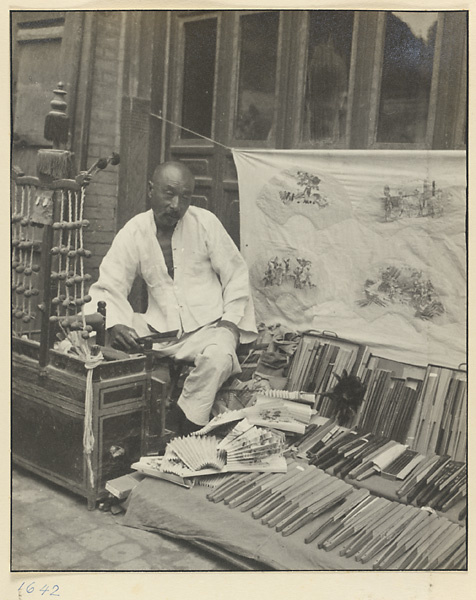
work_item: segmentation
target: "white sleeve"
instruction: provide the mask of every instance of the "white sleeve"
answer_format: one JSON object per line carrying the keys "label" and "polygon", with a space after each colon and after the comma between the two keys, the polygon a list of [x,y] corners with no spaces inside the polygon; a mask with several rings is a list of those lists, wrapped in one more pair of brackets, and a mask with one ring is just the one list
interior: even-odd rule
{"label": "white sleeve", "polygon": [[133,310],[128,300],[128,296],[135,278],[139,271],[139,254],[133,228],[127,225],[118,232],[109,250],[100,265],[98,281],[92,285],[89,292],[93,300],[87,305],[90,313],[96,311],[98,301],[106,301],[106,329],[121,324],[132,327],[133,317]]}
{"label": "white sleeve", "polygon": [[223,291],[224,313],[221,319],[231,321],[238,326],[243,318],[250,298],[250,289],[248,268],[241,254],[231,238],[219,220],[212,213],[207,229],[207,245],[212,266],[220,279]]}

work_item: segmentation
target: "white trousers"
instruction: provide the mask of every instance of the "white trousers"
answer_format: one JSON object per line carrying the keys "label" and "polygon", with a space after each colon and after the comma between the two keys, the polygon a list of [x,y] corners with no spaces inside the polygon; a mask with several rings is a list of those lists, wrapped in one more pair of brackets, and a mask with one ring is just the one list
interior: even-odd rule
{"label": "white trousers", "polygon": [[[170,356],[179,361],[193,362],[194,366],[185,381],[178,403],[188,420],[198,425],[204,425],[208,423],[212,406],[217,392],[224,382],[231,376],[241,372],[241,368],[235,351],[236,345],[235,338],[232,332],[223,327],[218,327],[214,324],[209,324],[193,332],[183,334],[177,341],[158,343],[154,344],[153,349],[160,356]],[[135,313],[133,326],[140,337],[151,333],[143,315]]]}

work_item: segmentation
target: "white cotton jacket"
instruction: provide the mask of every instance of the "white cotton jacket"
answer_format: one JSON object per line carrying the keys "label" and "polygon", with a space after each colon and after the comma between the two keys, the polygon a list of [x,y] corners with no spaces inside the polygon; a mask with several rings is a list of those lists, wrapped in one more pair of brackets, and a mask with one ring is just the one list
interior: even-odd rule
{"label": "white cotton jacket", "polygon": [[256,325],[250,289],[248,269],[242,256],[217,217],[207,210],[191,206],[177,225],[171,238],[174,267],[174,279],[169,276],[163,255],[156,236],[156,227],[152,210],[136,215],[118,232],[100,267],[99,280],[89,288],[92,300],[87,306],[89,312],[95,312],[99,300],[105,301],[107,314],[106,328],[121,324],[132,326],[134,312],[127,298],[137,275],[144,280],[148,290],[148,307],[144,317],[151,326],[158,331],[178,330],[184,332],[190,332],[219,319],[227,320],[236,324],[241,332],[241,341],[246,343],[256,338]]}

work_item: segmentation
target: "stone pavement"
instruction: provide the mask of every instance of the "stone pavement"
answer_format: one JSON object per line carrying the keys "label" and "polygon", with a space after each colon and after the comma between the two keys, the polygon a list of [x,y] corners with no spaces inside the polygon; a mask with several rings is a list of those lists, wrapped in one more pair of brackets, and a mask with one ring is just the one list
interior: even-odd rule
{"label": "stone pavement", "polygon": [[12,474],[12,528],[11,571],[203,571],[230,570],[230,566],[219,559],[195,549],[185,542],[121,525],[123,516],[97,510],[87,511],[86,500],[16,467]]}

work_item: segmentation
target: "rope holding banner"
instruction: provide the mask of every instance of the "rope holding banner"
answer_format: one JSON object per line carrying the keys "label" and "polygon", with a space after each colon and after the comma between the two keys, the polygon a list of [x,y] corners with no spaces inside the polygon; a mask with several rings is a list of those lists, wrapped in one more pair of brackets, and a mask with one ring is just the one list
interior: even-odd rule
{"label": "rope holding banner", "polygon": [[181,125],[180,124],[167,119],[161,115],[153,114],[155,113],[150,113],[150,116],[154,117],[174,126],[178,127],[183,130],[193,134],[194,135],[224,148],[227,150],[231,150],[231,148],[213,139],[203,135],[195,131]]}

